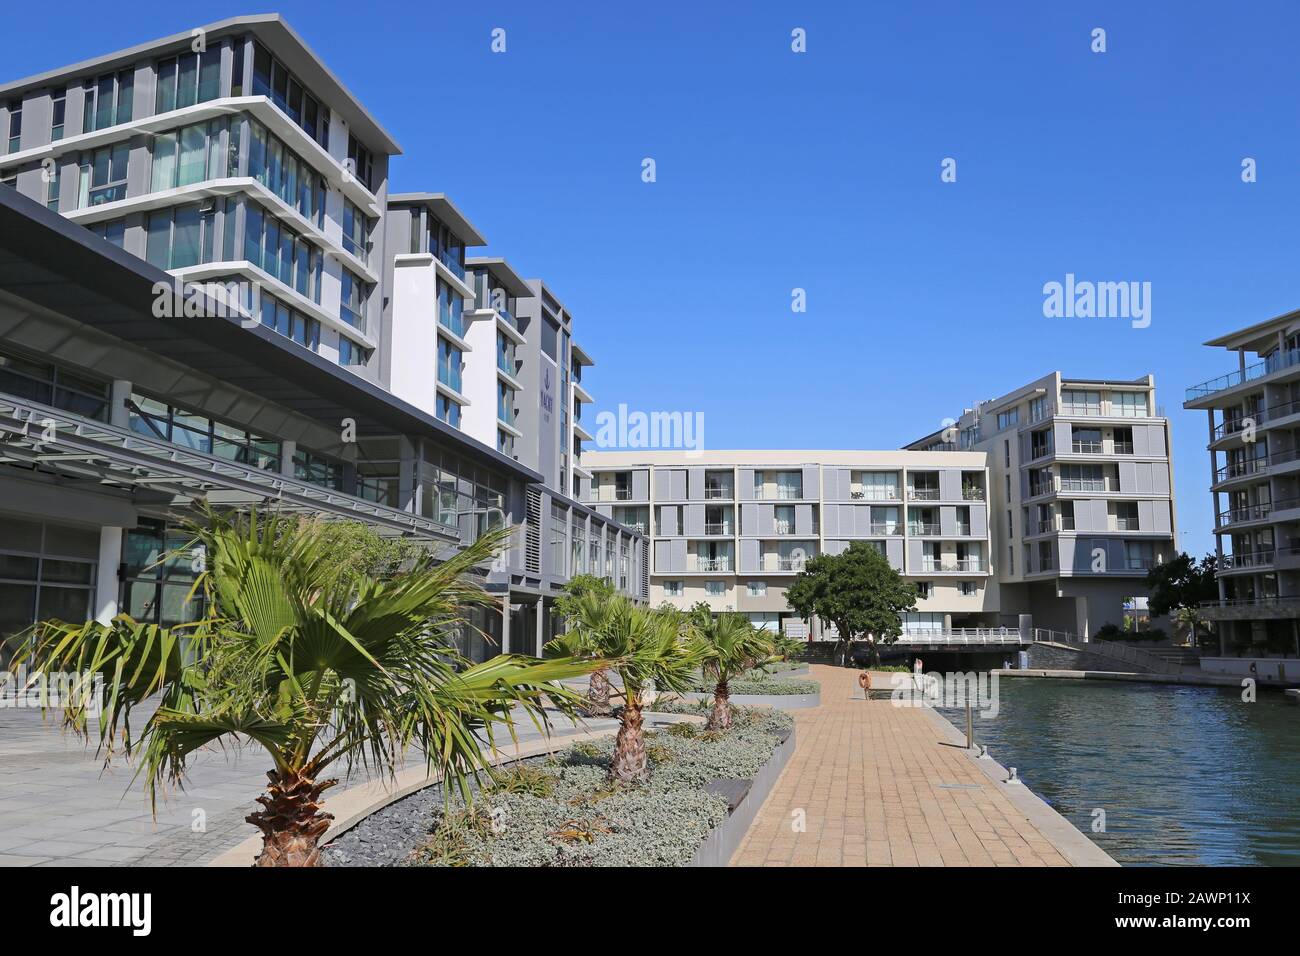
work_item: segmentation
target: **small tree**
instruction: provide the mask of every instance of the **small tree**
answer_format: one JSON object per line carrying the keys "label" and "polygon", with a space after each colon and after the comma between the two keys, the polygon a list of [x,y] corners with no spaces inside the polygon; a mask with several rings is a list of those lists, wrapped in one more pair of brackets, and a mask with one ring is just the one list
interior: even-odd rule
{"label": "small tree", "polygon": [[1213,555],[1207,555],[1198,562],[1186,553],[1180,553],[1172,559],[1154,567],[1148,572],[1145,582],[1150,594],[1148,606],[1151,616],[1162,616],[1182,608],[1196,608],[1199,604],[1218,599],[1216,576],[1217,558]]}
{"label": "small tree", "polygon": [[917,593],[915,586],[906,582],[879,551],[865,542],[855,541],[840,555],[820,555],[810,560],[787,589],[786,598],[790,606],[805,619],[814,615],[835,625],[839,635],[837,647],[842,664],[847,664],[848,652],[854,635],[869,634],[874,636],[873,655],[878,659],[878,645],[892,643],[901,633],[901,614],[916,607]]}
{"label": "small tree", "polygon": [[[690,625],[686,615],[674,610],[647,610],[620,596],[609,602],[609,619],[580,645],[567,633],[547,644],[547,654],[604,659],[619,676],[624,699],[610,772],[611,780],[618,783],[643,783],[650,777],[643,727],[644,693],[652,683],[655,689],[681,692],[689,688],[693,674],[702,663],[698,642],[692,639]],[[587,602],[593,599],[589,593],[580,600]]]}
{"label": "small tree", "polygon": [[[570,579],[554,602],[554,613],[563,619],[571,633],[570,652],[571,656],[593,656],[600,639],[599,634],[606,625],[617,593],[612,583],[603,578],[587,574],[582,574]],[[607,716],[612,712],[610,682],[604,667],[591,671],[584,711],[589,716]]]}
{"label": "small tree", "polygon": [[773,660],[774,645],[770,636],[755,629],[744,615],[736,613],[723,613],[715,617],[707,612],[701,615],[695,615],[695,627],[699,638],[704,675],[714,686],[713,708],[707,722],[707,730],[728,730],[732,723],[732,711],[729,701],[729,682],[738,675]]}

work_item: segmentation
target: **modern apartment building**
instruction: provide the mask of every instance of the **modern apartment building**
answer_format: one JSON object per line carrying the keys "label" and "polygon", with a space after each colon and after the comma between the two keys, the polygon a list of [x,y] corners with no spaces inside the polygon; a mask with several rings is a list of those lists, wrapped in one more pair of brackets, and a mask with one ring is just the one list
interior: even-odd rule
{"label": "modern apartment building", "polygon": [[938,431],[905,447],[917,450],[962,449],[986,454],[992,482],[988,504],[996,571],[992,582],[1004,620],[1012,624],[1017,613],[1031,614],[1036,626],[1089,636],[1107,623],[1121,624],[1125,615],[1145,613],[1144,578],[1150,568],[1174,555],[1176,544],[1169,421],[1158,410],[1152,376],[1129,381],[1068,378],[1056,371],[1000,397],[981,402]]}
{"label": "modern apartment building", "polygon": [[[531,341],[512,304],[534,293],[500,258],[466,264],[465,250],[486,241],[447,197],[436,193],[389,195],[387,181],[396,143],[278,16],[237,17],[0,87],[0,239],[0,635],[50,615],[108,617],[118,609],[168,623],[183,617],[184,574],[150,564],[178,536],[173,513],[199,498],[218,504],[270,506],[367,522],[384,533],[416,536],[437,548],[457,546],[502,523],[520,527],[514,547],[484,575],[504,610],[477,623],[484,635],[514,650],[537,651],[551,631],[550,599],[576,566],[608,577],[637,599],[646,596],[646,539],[569,497],[569,472],[541,473],[542,461],[575,466],[573,366],[591,362],[573,345],[566,312],[562,345],[509,371],[498,334],[520,348]],[[544,438],[525,429],[538,380],[551,382],[555,427]],[[512,385],[512,417],[503,415],[498,383]],[[488,645],[467,631],[466,649],[482,657]],[[499,287],[505,299],[481,298]]]}
{"label": "modern apartment building", "polygon": [[[931,634],[998,623],[990,589],[989,472],[983,452],[833,451],[591,451],[585,458],[593,476],[586,501],[618,522],[650,534],[653,550],[649,600],[688,608],[702,601],[717,611],[743,612],[757,625],[800,633],[797,616],[786,604],[785,588],[812,556],[841,553],[854,540],[874,545],[922,594],[915,611],[905,615],[904,627],[910,633]],[[812,621],[813,637],[826,636],[821,623]]]}
{"label": "modern apartment building", "polygon": [[1184,408],[1206,411],[1220,601],[1204,609],[1205,617],[1216,622],[1221,654],[1265,661],[1275,669],[1277,657],[1300,654],[1300,365],[1300,314],[1298,310],[1206,342],[1236,353],[1236,370],[1187,389]]}

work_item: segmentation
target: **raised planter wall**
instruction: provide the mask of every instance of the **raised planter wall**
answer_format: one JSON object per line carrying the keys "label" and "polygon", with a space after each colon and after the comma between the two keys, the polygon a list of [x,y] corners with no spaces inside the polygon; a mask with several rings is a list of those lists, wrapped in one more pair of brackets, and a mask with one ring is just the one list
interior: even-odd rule
{"label": "raised planter wall", "polygon": [[795,748],[795,729],[792,727],[787,737],[776,749],[765,765],[751,781],[747,792],[724,821],[710,832],[697,850],[689,866],[700,867],[721,867],[727,865],[747,833],[758,811],[770,793]]}
{"label": "raised planter wall", "polygon": [[[730,694],[729,701],[735,705],[769,707],[786,710],[811,708],[820,706],[820,692],[809,694],[787,695],[758,695]],[[684,699],[695,701],[711,701],[714,694],[708,693],[684,692],[679,695]]]}

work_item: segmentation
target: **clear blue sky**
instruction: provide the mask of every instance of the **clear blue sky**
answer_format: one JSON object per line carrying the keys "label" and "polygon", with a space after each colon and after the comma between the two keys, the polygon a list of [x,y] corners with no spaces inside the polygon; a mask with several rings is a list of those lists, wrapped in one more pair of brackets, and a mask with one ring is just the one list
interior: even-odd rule
{"label": "clear blue sky", "polygon": [[[724,12],[707,3],[322,3],[282,2],[279,10],[404,146],[392,172],[394,189],[446,191],[523,274],[545,277],[575,314],[579,341],[599,363],[586,380],[598,407],[704,411],[708,447],[893,447],[928,432],[975,400],[995,396],[1054,369],[1085,377],[1156,376],[1159,400],[1173,421],[1180,544],[1196,552],[1211,547],[1205,415],[1181,410],[1183,388],[1235,367],[1231,355],[1201,346],[1210,336],[1300,307],[1300,152],[1295,89],[1300,7],[1293,3],[1104,2],[748,3]],[[10,4],[4,71],[12,79],[230,15],[268,10],[214,3],[122,3],[108,16],[102,4],[68,0],[54,20],[43,5]],[[1096,281],[1151,281],[1153,324],[1140,330],[1119,319],[1044,319],[1042,285],[1070,273]],[[807,29],[808,53],[790,52],[791,28]],[[940,183],[942,158],[958,160],[958,182]],[[1242,158],[1257,159],[1259,182],[1241,183]],[[493,27],[508,31],[505,55],[489,51]],[[1090,52],[1092,28],[1106,28],[1108,52]],[[808,312],[791,313],[792,288],[807,289]],[[642,158],[656,159],[658,183],[641,182]]]}

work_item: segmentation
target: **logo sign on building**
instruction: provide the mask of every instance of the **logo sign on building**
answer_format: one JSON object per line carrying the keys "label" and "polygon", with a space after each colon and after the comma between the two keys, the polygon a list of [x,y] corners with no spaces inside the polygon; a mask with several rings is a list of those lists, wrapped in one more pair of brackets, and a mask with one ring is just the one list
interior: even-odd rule
{"label": "logo sign on building", "polygon": [[548,363],[543,362],[540,393],[540,405],[543,424],[549,426],[554,412],[555,401],[554,388],[556,375]]}

